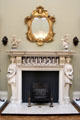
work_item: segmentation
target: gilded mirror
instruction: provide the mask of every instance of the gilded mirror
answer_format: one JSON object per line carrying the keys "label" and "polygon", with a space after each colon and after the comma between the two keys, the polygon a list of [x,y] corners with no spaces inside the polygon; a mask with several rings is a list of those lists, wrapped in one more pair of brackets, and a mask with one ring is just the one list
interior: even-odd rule
{"label": "gilded mirror", "polygon": [[43,10],[45,9],[41,6],[40,6],[36,8],[37,9],[33,11],[31,15],[31,16],[26,17],[25,20],[25,24],[27,24],[28,30],[26,34],[28,39],[29,40],[33,42],[35,42],[40,46],[44,44],[44,42],[48,42],[47,43],[53,40],[53,37],[55,33],[53,31],[53,23],[55,22],[55,18],[52,16],[48,15],[48,14],[47,10]]}

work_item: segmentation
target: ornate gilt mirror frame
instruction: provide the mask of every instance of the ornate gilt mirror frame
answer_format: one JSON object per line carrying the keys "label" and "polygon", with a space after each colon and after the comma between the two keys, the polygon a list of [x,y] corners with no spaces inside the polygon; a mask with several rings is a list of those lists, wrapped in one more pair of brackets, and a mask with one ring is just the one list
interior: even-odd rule
{"label": "ornate gilt mirror frame", "polygon": [[[53,36],[56,34],[53,32],[53,24],[55,21],[55,17],[49,15],[46,9],[45,11],[44,8],[41,6],[40,6],[36,8],[37,9],[33,11],[31,15],[26,17],[25,20],[25,24],[27,24],[28,28],[28,30],[26,34],[27,35],[27,39],[33,42],[36,42],[39,46],[43,45],[44,41],[45,42],[47,43],[52,41],[53,40]],[[32,32],[32,23],[35,18],[46,18],[47,21],[49,26],[49,30],[47,36],[46,37],[42,39],[40,38],[36,38],[34,34]]]}

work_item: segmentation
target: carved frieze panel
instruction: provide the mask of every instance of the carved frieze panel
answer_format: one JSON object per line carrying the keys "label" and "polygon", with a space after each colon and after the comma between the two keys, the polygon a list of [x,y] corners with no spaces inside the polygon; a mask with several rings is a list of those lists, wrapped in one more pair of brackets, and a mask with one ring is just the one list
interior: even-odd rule
{"label": "carved frieze panel", "polygon": [[52,66],[59,65],[59,57],[55,57],[49,56],[50,57],[43,56],[45,57],[41,56],[29,56],[25,57],[26,56],[22,57],[22,63],[23,65],[27,65],[30,66],[28,65],[33,66],[50,66],[51,65]]}

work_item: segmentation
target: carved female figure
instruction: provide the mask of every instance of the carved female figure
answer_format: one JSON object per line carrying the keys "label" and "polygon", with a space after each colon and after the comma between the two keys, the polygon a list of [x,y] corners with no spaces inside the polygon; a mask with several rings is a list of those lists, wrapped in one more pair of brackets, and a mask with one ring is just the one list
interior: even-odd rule
{"label": "carved female figure", "polygon": [[16,98],[16,79],[17,67],[15,63],[15,58],[12,57],[10,60],[11,60],[11,63],[8,68],[7,79],[8,77],[8,84],[11,85],[12,94],[11,98],[11,102],[15,102]]}
{"label": "carved female figure", "polygon": [[73,68],[71,64],[70,63],[71,59],[72,58],[68,57],[66,59],[66,65],[65,63],[64,68],[65,82],[65,101],[68,103],[70,100],[69,96],[70,86],[72,85],[73,75]]}

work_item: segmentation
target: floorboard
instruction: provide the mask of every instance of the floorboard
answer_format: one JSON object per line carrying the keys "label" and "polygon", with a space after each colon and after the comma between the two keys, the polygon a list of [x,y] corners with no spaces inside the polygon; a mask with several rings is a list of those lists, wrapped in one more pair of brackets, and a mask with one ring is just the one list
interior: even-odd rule
{"label": "floorboard", "polygon": [[80,115],[76,115],[66,116],[1,116],[0,114],[0,120],[80,120]]}

